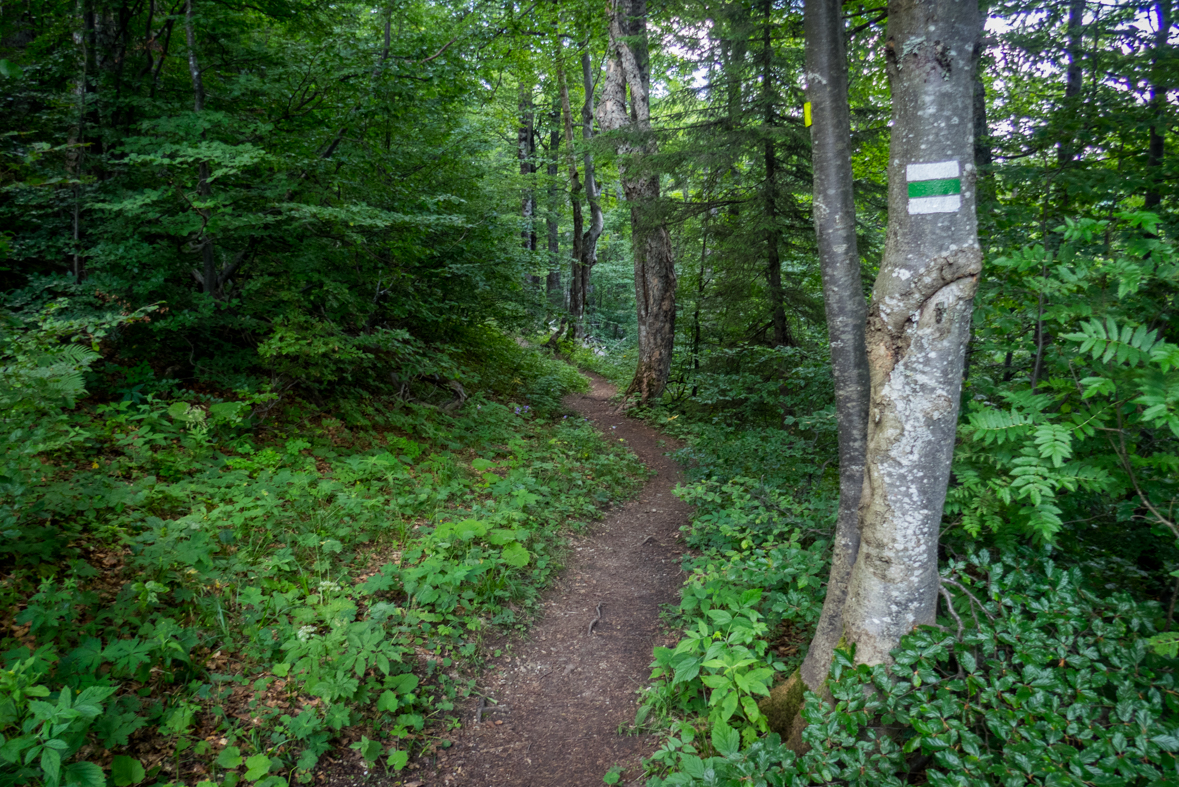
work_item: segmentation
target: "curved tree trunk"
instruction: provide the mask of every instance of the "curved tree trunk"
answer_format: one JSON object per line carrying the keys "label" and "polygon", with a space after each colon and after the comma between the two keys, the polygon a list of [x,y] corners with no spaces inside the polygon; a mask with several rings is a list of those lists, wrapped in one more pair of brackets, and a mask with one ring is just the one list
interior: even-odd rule
{"label": "curved tree trunk", "polygon": [[[625,396],[637,395],[642,405],[661,394],[669,377],[674,341],[676,274],[670,237],[664,222],[658,214],[660,191],[658,174],[651,169],[650,158],[658,151],[651,133],[649,97],[649,68],[646,46],[646,0],[611,0],[610,51],[601,98],[595,111],[602,131],[622,132],[616,144],[621,155],[620,174],[625,197],[631,208],[632,245],[634,260],[639,357],[635,375],[625,392]],[[627,90],[631,96],[628,111]]]}
{"label": "curved tree trunk", "polygon": [[843,614],[845,636],[856,648],[856,661],[868,664],[891,663],[890,652],[914,626],[934,622],[938,589],[937,554],[939,529],[954,446],[965,352],[969,338],[972,304],[983,262],[977,235],[973,125],[973,76],[979,25],[977,4],[958,0],[894,0],[890,2],[886,59],[891,89],[893,126],[889,160],[889,233],[867,318],[867,350],[871,382],[865,481],[860,509],[861,541]]}

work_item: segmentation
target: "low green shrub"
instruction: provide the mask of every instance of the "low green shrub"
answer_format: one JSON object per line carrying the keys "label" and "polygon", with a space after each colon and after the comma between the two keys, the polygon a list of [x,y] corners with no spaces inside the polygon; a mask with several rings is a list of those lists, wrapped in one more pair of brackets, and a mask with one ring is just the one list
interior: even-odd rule
{"label": "low green shrub", "polygon": [[731,731],[748,743],[767,730],[767,721],[757,701],[768,694],[776,675],[787,674],[798,664],[802,651],[791,641],[792,654],[783,656],[773,649],[782,632],[808,632],[818,619],[828,542],[799,526],[827,517],[811,503],[801,504],[753,479],[739,477],[727,482],[704,480],[677,489],[678,496],[697,506],[692,525],[687,530],[687,543],[698,551],[684,560],[690,574],[683,587],[676,617],[684,632],[675,648],[655,648],[650,688],[644,694],[635,726],[669,727],[674,731],[650,762],[672,765],[692,743],[699,725]]}
{"label": "low green shrub", "polygon": [[807,693],[803,739],[812,749],[798,758],[773,734],[741,750],[739,734],[728,725],[714,724],[707,740],[695,735],[661,760],[674,768],[649,780],[651,787],[674,785],[899,785],[918,781],[941,787],[1040,785],[1179,785],[1179,687],[1175,679],[1176,661],[1155,655],[1147,644],[1161,615],[1157,604],[1136,602],[1124,595],[1101,596],[1087,588],[1078,569],[1061,569],[1044,553],[1020,549],[993,561],[985,551],[948,564],[943,576],[954,602],[936,627],[921,627],[903,639],[891,668],[854,666],[854,653],[837,652],[829,684],[834,705]]}
{"label": "low green shrub", "polygon": [[[597,515],[599,507],[636,489],[643,469],[621,442],[605,440],[586,420],[554,413],[563,394],[586,384],[573,369],[500,336],[486,341],[502,356],[464,374],[474,381],[503,361],[502,389],[524,398],[498,402],[478,387],[456,408],[346,388],[326,406],[268,393],[194,393],[168,402],[145,388],[105,403],[68,401],[83,396],[78,377],[99,356],[85,353],[44,375],[68,375],[35,396],[14,385],[0,391],[31,404],[8,412],[9,430],[0,442],[6,475],[0,479],[0,599],[11,612],[0,634],[0,784],[95,787],[176,782],[283,787],[291,780],[307,781],[323,753],[348,743],[368,765],[403,768],[411,751],[429,746],[449,729],[454,703],[470,688],[488,626],[519,626],[562,558],[562,534]],[[29,444],[35,411],[53,415],[54,440]],[[27,369],[44,368],[17,355],[12,342],[1,347]]]}

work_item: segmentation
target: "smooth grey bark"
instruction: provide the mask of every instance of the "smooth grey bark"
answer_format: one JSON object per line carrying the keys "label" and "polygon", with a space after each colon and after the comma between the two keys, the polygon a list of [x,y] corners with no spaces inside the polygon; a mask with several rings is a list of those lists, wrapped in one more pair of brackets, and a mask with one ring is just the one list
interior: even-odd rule
{"label": "smooth grey bark", "polygon": [[850,577],[859,551],[859,508],[863,486],[869,394],[869,378],[865,342],[866,308],[857,243],[850,141],[850,118],[847,63],[840,0],[806,0],[804,11],[806,46],[806,95],[811,104],[812,161],[814,182],[813,211],[822,279],[837,406],[840,497],[827,593],[816,632],[801,668],[801,679],[810,690],[818,691],[826,679],[835,648],[843,633],[843,612]]}
{"label": "smooth grey bark", "polygon": [[638,395],[641,405],[662,394],[669,376],[674,342],[676,277],[671,239],[665,223],[657,214],[660,195],[659,176],[651,167],[651,158],[658,151],[651,130],[649,95],[649,65],[647,53],[646,0],[611,0],[609,27],[609,55],[606,66],[606,75],[596,113],[600,128],[606,132],[618,132],[616,145],[621,157],[619,168],[623,191],[631,209],[632,246],[634,261],[639,356],[635,374],[624,395]]}
{"label": "smooth grey bark", "polygon": [[[973,79],[979,23],[977,3],[963,0],[893,0],[889,4],[886,62],[892,95],[892,126],[889,161],[889,225],[885,251],[868,311],[866,339],[871,385],[864,487],[860,507],[861,541],[843,614],[845,637],[856,646],[856,662],[869,664],[891,663],[890,652],[914,626],[934,622],[939,582],[937,567],[938,535],[954,446],[965,351],[969,337],[972,303],[983,261],[977,235],[973,124]],[[927,182],[926,169],[910,169],[911,165],[936,164],[957,168],[961,187],[957,209],[926,213],[910,194],[909,179]]]}

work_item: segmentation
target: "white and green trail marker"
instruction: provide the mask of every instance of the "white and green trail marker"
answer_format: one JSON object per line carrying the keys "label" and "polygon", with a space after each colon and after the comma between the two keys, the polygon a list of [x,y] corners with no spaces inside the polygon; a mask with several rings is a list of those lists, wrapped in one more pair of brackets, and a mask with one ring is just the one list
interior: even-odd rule
{"label": "white and green trail marker", "polygon": [[908,211],[910,215],[921,214],[957,212],[961,206],[961,185],[959,164],[956,160],[931,163],[914,163],[907,165]]}

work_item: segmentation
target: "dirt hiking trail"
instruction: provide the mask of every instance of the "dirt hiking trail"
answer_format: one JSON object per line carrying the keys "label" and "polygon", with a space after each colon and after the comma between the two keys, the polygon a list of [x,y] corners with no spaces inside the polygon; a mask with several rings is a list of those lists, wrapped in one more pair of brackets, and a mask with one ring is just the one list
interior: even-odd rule
{"label": "dirt hiking trail", "polygon": [[637,707],[636,690],[647,684],[654,645],[663,644],[659,616],[661,605],[677,602],[681,584],[679,528],[688,522],[691,508],[671,494],[681,475],[675,462],[663,454],[678,445],[649,427],[625,416],[608,401],[616,389],[594,374],[590,393],[567,396],[565,404],[596,424],[610,439],[622,439],[654,473],[635,499],[608,512],[605,518],[571,543],[567,566],[544,599],[538,619],[525,641],[518,642],[509,654],[490,663],[478,688],[490,700],[470,707],[450,749],[440,752],[436,764],[420,761],[421,769],[402,773],[404,784],[431,787],[598,787],[611,766],[622,766],[621,785],[643,784],[641,762],[656,746],[655,736],[619,734],[619,726],[632,724]]}

